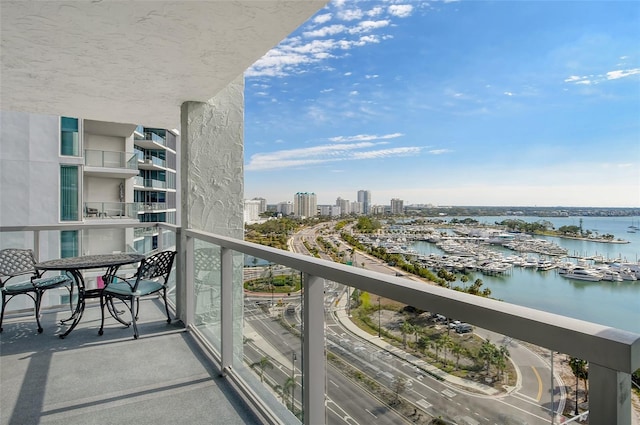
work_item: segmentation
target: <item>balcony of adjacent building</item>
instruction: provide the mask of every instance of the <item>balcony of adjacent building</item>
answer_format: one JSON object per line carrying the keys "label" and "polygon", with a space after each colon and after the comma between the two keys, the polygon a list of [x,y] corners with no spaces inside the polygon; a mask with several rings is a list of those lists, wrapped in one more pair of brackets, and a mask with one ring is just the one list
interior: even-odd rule
{"label": "balcony of adjacent building", "polygon": [[134,220],[138,221],[138,214],[141,207],[142,207],[140,203],[114,202],[85,202],[84,205],[83,214],[85,220],[103,220],[107,219],[128,220]]}
{"label": "balcony of adjacent building", "polygon": [[142,170],[161,171],[165,171],[169,169],[167,165],[167,161],[152,155],[146,154],[142,151],[138,149],[135,149],[135,153],[137,157],[137,163],[138,169]]}
{"label": "balcony of adjacent building", "polygon": [[141,176],[135,176],[134,179],[134,188],[135,190],[164,192],[169,191],[175,191],[175,180],[171,183],[166,181],[155,179],[145,178]]}
{"label": "balcony of adjacent building", "polygon": [[166,138],[162,135],[148,129],[138,126],[134,132],[134,144],[139,147],[145,149],[163,150],[167,148]]}
{"label": "balcony of adjacent building", "polygon": [[84,175],[108,178],[121,178],[126,179],[139,175],[138,166],[138,162],[136,154],[132,152],[124,152],[93,150],[88,149],[84,151]]}
{"label": "balcony of adjacent building", "polygon": [[[584,423],[586,417],[591,424],[636,424],[629,399],[631,372],[640,366],[640,335],[455,291],[403,278],[207,233],[163,224],[119,224],[112,224],[113,232],[132,228],[134,236],[155,235],[157,244],[147,250],[177,249],[178,255],[169,290],[172,315],[178,319],[167,325],[161,300],[150,296],[140,305],[140,339],[132,339],[132,330],[109,318],[103,336],[97,336],[100,319],[98,304],[90,302],[79,326],[63,341],[55,336],[66,328],[58,322],[69,315],[69,307],[60,301],[43,311],[44,334],[37,334],[31,309],[10,312],[2,333],[3,423],[28,423],[145,422],[163,423],[188,418],[189,423],[268,424],[416,423],[425,425],[437,418],[448,424],[511,424]],[[499,373],[495,362],[489,371],[478,369],[476,378],[456,376],[453,348],[440,347],[440,360],[418,356],[399,335],[394,341],[391,324],[380,334],[380,299],[428,313],[436,311],[447,317],[455,317],[473,325],[473,334],[451,332],[449,340],[483,335],[484,340],[507,348],[512,378]],[[35,250],[41,261],[50,258],[40,246],[61,230],[85,232],[108,231],[104,226],[51,225],[0,229],[4,245],[9,240]],[[563,353],[589,362],[589,400],[574,407],[568,397],[577,381],[561,381],[551,365]],[[365,318],[357,303],[368,303],[370,311]],[[448,355],[451,368],[437,368]],[[405,330],[405,338],[413,342],[413,331]]]}

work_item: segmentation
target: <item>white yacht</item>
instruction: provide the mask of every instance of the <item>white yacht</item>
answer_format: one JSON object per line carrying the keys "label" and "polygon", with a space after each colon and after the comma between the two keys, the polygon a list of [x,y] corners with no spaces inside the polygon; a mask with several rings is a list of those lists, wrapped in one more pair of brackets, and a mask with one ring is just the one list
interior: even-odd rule
{"label": "white yacht", "polygon": [[581,266],[576,266],[571,270],[561,276],[571,279],[590,281],[602,281],[603,275],[597,271],[593,269],[586,268]]}

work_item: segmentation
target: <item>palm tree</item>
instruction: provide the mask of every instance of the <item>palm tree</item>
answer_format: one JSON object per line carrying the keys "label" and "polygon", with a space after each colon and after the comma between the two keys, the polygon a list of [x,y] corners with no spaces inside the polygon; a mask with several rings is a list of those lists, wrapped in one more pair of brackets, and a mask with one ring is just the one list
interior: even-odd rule
{"label": "palm tree", "polygon": [[490,373],[490,367],[494,358],[494,354],[496,347],[488,340],[483,341],[479,351],[478,352],[478,356],[483,362],[486,366],[487,372]]}
{"label": "palm tree", "polygon": [[435,356],[435,361],[438,362],[438,358],[439,350],[444,347],[444,342],[442,338],[439,336],[433,341],[432,346],[434,349],[435,347],[436,358]]}
{"label": "palm tree", "polygon": [[443,350],[443,364],[447,365],[446,364],[446,359],[447,349],[451,347],[452,347],[453,341],[449,335],[450,334],[442,334],[439,338],[441,342]]}
{"label": "palm tree", "polygon": [[499,377],[503,377],[505,368],[507,364],[506,362],[507,358],[510,354],[507,347],[505,345],[501,345],[499,349],[495,350],[494,355],[494,361],[499,373]]}
{"label": "palm tree", "polygon": [[454,355],[456,359],[456,369],[460,368],[459,367],[459,360],[461,356],[464,351],[464,349],[461,344],[455,343],[454,343],[452,349],[451,347],[451,351]]}
{"label": "palm tree", "polygon": [[587,384],[588,374],[587,361],[574,357],[570,357],[569,364],[573,373],[576,378],[576,392],[575,390],[576,397],[575,414],[578,415],[578,388],[579,380],[582,379],[584,380],[585,394],[585,403],[588,399]]}
{"label": "palm tree", "polygon": [[408,321],[404,321],[401,326],[400,330],[403,337],[403,346],[406,350],[407,344],[407,335],[411,333],[413,333],[413,328],[414,328]]}
{"label": "palm tree", "polygon": [[422,332],[422,328],[419,326],[413,326],[413,331],[415,338],[415,343],[417,346],[419,337]]}
{"label": "palm tree", "polygon": [[296,382],[295,377],[288,377],[285,381],[282,388],[283,388],[283,393],[285,393],[289,394],[290,404],[290,409],[293,413],[294,409],[294,392],[296,384]]}
{"label": "palm tree", "polygon": [[258,361],[250,365],[250,367],[258,369],[258,373],[260,377],[261,382],[264,382],[263,378],[264,376],[264,371],[268,368],[273,369],[274,367],[269,358],[265,356],[266,357],[263,357]]}

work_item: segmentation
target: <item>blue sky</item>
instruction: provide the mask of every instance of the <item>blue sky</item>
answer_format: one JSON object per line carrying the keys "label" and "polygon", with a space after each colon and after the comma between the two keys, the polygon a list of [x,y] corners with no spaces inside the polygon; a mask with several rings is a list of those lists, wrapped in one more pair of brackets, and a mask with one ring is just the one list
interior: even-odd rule
{"label": "blue sky", "polygon": [[245,72],[245,198],[264,197],[268,203],[291,201],[296,192],[316,192],[319,204],[334,204],[337,197],[354,201],[359,188],[372,191],[372,203],[389,205],[391,198],[401,198],[406,204],[462,205],[640,207],[640,1],[360,1],[332,1]]}

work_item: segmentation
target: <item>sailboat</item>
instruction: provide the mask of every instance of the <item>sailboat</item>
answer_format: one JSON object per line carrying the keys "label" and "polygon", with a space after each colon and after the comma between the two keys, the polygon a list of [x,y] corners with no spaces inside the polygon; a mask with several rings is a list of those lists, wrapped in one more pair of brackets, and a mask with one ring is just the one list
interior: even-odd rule
{"label": "sailboat", "polygon": [[632,223],[628,228],[627,232],[630,233],[635,233],[637,232],[635,231],[640,229],[640,227],[639,227],[635,225],[633,220],[632,219]]}

